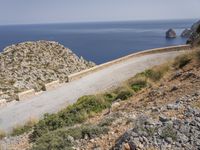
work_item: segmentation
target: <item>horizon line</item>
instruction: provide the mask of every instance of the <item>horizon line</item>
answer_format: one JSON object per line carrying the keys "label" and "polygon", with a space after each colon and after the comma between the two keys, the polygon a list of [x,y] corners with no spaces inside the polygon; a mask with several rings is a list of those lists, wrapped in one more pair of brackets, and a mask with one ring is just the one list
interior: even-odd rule
{"label": "horizon line", "polygon": [[172,19],[142,19],[136,20],[138,19],[134,20],[115,20],[107,21],[109,20],[102,21],[104,20],[96,21],[82,21],[78,22],[80,21],[68,22],[48,22],[44,23],[46,22],[42,23],[23,23],[11,24],[13,23],[7,24],[0,24],[0,26],[17,26],[32,25],[47,25],[62,24],[80,24],[95,23],[105,23],[120,22],[137,22],[141,21],[141,22],[145,21],[143,22],[150,21],[174,21],[189,20],[200,20],[200,18],[174,18]]}

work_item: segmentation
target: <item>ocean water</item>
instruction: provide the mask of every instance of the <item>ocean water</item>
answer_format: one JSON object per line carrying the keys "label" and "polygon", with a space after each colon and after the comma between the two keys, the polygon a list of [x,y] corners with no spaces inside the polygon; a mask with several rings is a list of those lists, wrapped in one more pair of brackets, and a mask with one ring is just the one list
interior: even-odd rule
{"label": "ocean water", "polygon": [[[112,22],[90,23],[81,23],[59,24],[30,25],[22,25],[0,26],[0,52],[7,46],[17,43],[27,41],[48,40],[57,41],[65,46],[69,48],[79,56],[82,56],[87,59],[93,61],[98,64],[106,62],[120,57],[135,52],[147,49],[182,44],[186,43],[186,39],[179,36],[184,29],[190,27],[196,20],[175,20],[171,21],[146,21]],[[165,32],[170,28],[175,29],[179,37],[172,39],[165,39]]]}

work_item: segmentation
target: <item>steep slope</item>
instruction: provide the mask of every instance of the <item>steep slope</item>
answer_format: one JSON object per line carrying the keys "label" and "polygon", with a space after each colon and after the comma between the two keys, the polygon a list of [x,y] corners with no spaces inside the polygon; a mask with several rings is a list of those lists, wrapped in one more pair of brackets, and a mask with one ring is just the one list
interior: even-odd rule
{"label": "steep slope", "polygon": [[[199,131],[200,131],[200,74],[200,51],[198,50],[193,52],[185,54],[176,58],[173,62],[153,67],[138,74],[126,82],[120,87],[111,91],[95,95],[82,97],[74,104],[55,114],[47,115],[32,128],[33,132],[12,138],[7,138],[1,141],[2,146],[10,146],[14,149],[20,148],[21,149],[29,148],[33,145],[32,149],[60,149],[106,150],[110,149],[123,150],[140,150],[178,149],[182,150],[194,149],[198,149],[200,145]],[[14,133],[18,135],[25,132],[22,130],[26,127],[22,127]]]}

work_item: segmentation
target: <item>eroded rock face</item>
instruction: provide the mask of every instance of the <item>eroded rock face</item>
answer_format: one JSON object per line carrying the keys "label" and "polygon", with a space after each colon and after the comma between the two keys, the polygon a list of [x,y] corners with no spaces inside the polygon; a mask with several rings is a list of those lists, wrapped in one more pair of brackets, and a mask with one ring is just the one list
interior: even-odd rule
{"label": "eroded rock face", "polygon": [[37,91],[41,90],[44,83],[46,83],[57,80],[66,81],[68,75],[94,66],[95,64],[92,62],[87,61],[81,57],[81,58],[74,54],[71,50],[56,42],[50,41],[38,41],[36,42],[27,42],[14,45],[8,47],[4,49],[4,52],[0,54],[0,99],[5,99],[10,100],[14,98],[16,93],[24,90],[33,88]]}
{"label": "eroded rock face", "polygon": [[185,38],[189,38],[191,36],[192,32],[192,30],[190,29],[186,29],[181,33],[181,37]]}
{"label": "eroded rock face", "polygon": [[176,33],[173,29],[169,29],[166,33],[166,38],[176,38]]}
{"label": "eroded rock face", "polygon": [[200,20],[198,21],[192,25],[191,29],[193,32],[197,32],[196,31],[200,24]]}

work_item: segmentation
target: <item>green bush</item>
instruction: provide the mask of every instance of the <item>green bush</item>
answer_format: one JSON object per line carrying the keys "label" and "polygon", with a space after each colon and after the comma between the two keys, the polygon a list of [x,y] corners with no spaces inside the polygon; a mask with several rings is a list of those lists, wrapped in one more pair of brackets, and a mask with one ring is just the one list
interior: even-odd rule
{"label": "green bush", "polygon": [[130,84],[132,85],[130,85],[132,89],[136,92],[140,91],[141,89],[146,87],[147,85],[147,81],[145,79],[139,78],[141,79],[136,79],[132,81],[131,82]]}
{"label": "green bush", "polygon": [[122,100],[126,100],[132,96],[133,95],[133,91],[130,91],[132,90],[127,87],[121,87],[115,90],[116,97],[116,101],[118,99]]}
{"label": "green bush", "polygon": [[33,119],[32,119],[28,121],[22,126],[18,125],[15,127],[13,129],[11,133],[12,136],[17,136],[25,133],[30,131],[31,129],[32,131],[32,127],[36,124],[37,121]]}
{"label": "green bush", "polygon": [[95,113],[101,112],[103,110],[109,107],[110,107],[111,103],[105,100],[102,97],[98,96],[90,95],[88,96],[84,96],[78,99],[78,101],[74,104],[70,106],[69,106],[56,114],[49,115],[47,114],[43,117],[45,118],[41,120],[34,126],[34,130],[31,137],[33,140],[50,131],[53,131],[57,129],[61,128],[65,126],[72,126],[77,123],[81,123],[87,119],[90,115],[90,114]]}
{"label": "green bush", "polygon": [[82,125],[84,126],[76,127],[77,128],[64,129],[64,128],[53,131],[45,134],[38,138],[34,144],[32,149],[35,150],[44,150],[48,149],[59,150],[71,150],[74,145],[75,144],[73,140],[71,142],[68,137],[70,136],[74,138],[75,140],[84,138],[87,135],[88,138],[92,138],[96,137],[100,135],[108,132],[108,128],[96,126],[90,125]]}
{"label": "green bush", "polygon": [[105,93],[103,96],[106,101],[112,102],[116,100],[117,95],[115,93],[111,92],[109,93]]}
{"label": "green bush", "polygon": [[34,140],[35,140],[35,138],[39,137],[43,134],[48,132],[51,131],[55,130],[64,126],[64,121],[60,118],[59,117],[57,114],[45,114],[43,119],[42,119],[34,126],[34,130],[32,134],[31,135],[31,139]]}
{"label": "green bush", "polygon": [[32,150],[74,150],[72,149],[73,143],[71,141],[66,138],[62,137],[58,134],[55,134],[53,131],[51,134],[51,132],[47,134],[45,134],[36,140],[36,141],[33,145]]}
{"label": "green bush", "polygon": [[190,55],[186,54],[179,56],[175,59],[174,64],[175,67],[178,68],[182,68],[188,64],[189,62],[190,64],[191,59]]}

